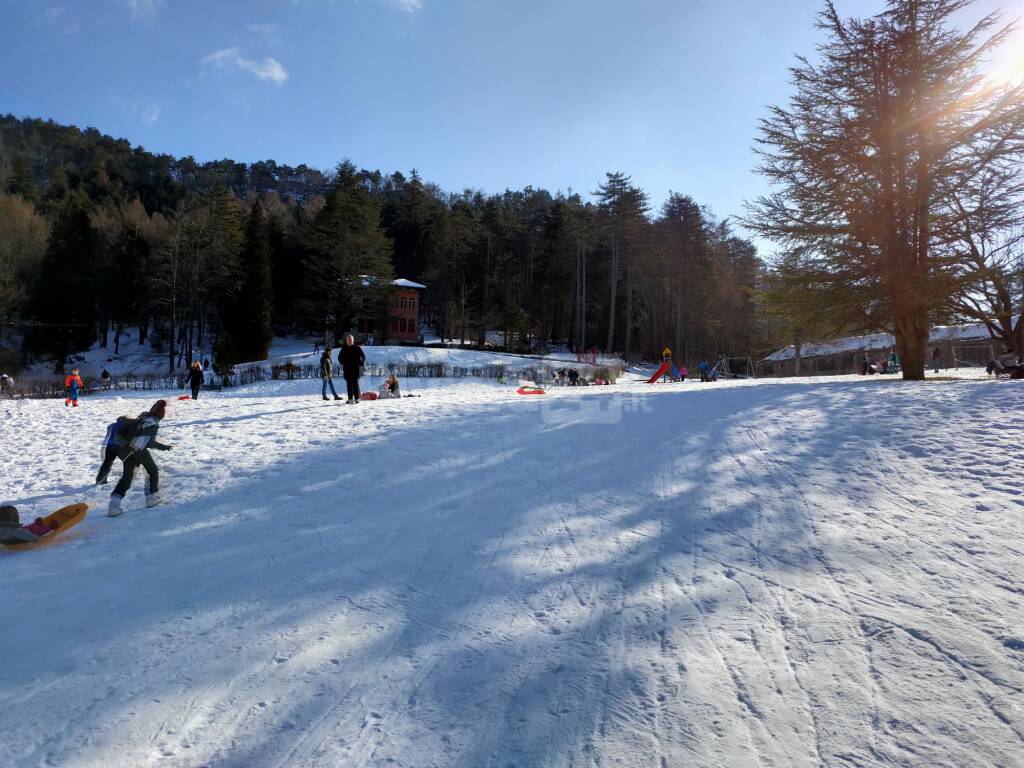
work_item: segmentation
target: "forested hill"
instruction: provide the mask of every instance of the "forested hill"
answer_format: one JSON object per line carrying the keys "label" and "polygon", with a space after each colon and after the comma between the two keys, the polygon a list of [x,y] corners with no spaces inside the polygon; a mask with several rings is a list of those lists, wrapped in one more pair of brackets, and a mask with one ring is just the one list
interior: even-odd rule
{"label": "forested hill", "polygon": [[206,162],[155,154],[97,131],[8,116],[0,118],[0,344],[7,369],[30,358],[50,358],[58,369],[68,354],[97,342],[116,348],[120,329],[133,326],[166,353],[170,369],[186,364],[198,350],[212,350],[221,365],[264,355],[273,331],[344,333],[380,321],[390,301],[383,279],[367,287],[359,275],[401,276],[425,283],[425,324],[444,337],[482,340],[488,330],[502,332],[510,348],[556,343],[621,352],[631,357],[656,355],[666,343],[690,363],[703,356],[754,354],[770,345],[753,299],[763,271],[754,248],[690,196],[673,193],[658,210],[624,172],[595,177],[593,200],[530,187],[490,195],[470,190],[451,194],[410,174],[361,170],[344,160],[331,172],[267,161],[248,164],[225,160]]}
{"label": "forested hill", "polygon": [[92,128],[81,129],[38,119],[20,119],[8,115],[0,117],[0,165],[9,173],[8,183],[22,184],[29,177],[37,191],[45,197],[67,187],[85,187],[93,196],[138,197],[149,212],[174,210],[182,199],[221,184],[240,197],[272,193],[288,199],[301,200],[326,193],[330,180],[323,172],[301,164],[295,168],[270,160],[247,164],[226,159],[201,163],[190,157],[181,158],[148,152],[143,147],[132,147],[128,141],[107,136]]}

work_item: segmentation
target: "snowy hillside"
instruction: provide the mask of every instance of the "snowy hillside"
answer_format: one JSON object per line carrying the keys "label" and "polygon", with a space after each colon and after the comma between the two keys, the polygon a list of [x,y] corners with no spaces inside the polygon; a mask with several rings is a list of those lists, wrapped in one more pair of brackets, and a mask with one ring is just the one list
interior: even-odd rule
{"label": "snowy hillside", "polygon": [[[363,346],[369,365],[377,365],[418,363],[423,364],[439,364],[471,371],[495,367],[520,368],[542,359],[553,364],[564,362],[576,363],[576,355],[566,351],[541,356],[510,354],[454,348],[396,346]],[[113,350],[96,346],[72,357],[73,364],[79,367],[84,377],[97,379],[104,368],[114,375],[161,375],[167,372],[168,362],[166,354],[156,352],[147,344],[141,345],[132,342],[129,335],[128,340],[122,343],[119,354],[115,355]],[[314,352],[314,340],[289,337],[276,337],[273,341],[268,359],[257,363],[242,363],[239,367],[254,365],[268,366],[290,362],[299,365],[319,363],[319,352]],[[52,363],[37,363],[18,377],[26,380],[54,378]],[[603,365],[619,365],[622,360],[613,356],[602,356],[598,361]],[[331,357],[337,361],[337,349]]]}
{"label": "snowy hillside", "polygon": [[109,488],[91,489],[103,427],[119,414],[142,411],[153,398],[90,397],[75,411],[53,401],[0,401],[0,503],[15,503],[28,518],[81,498],[98,505],[81,525],[44,549],[0,554],[4,591],[0,685],[0,766],[90,767],[437,766],[524,768],[535,766],[1024,766],[1024,455],[1024,386],[1015,381],[902,382],[874,377],[823,378],[566,389],[531,398],[486,382],[408,384],[419,397],[349,406],[320,401],[317,381],[271,382],[176,403],[160,434],[174,449],[158,455],[166,505],[144,510],[139,477],[118,520],[103,515]]}

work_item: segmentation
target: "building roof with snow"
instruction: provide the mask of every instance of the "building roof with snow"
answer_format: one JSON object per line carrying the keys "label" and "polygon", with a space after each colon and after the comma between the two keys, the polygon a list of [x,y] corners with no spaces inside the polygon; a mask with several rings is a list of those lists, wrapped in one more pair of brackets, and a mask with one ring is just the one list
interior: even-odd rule
{"label": "building roof with snow", "polygon": [[[428,286],[403,278],[399,278],[390,282],[393,286],[398,288],[421,289],[426,289]],[[377,282],[377,278],[372,275],[359,275],[358,277],[365,288]]]}
{"label": "building roof with snow", "polygon": [[[887,332],[866,335],[854,336],[818,343],[810,343],[801,346],[801,358],[821,357],[867,350],[883,350],[895,347],[895,337]],[[984,341],[990,340],[989,330],[983,323],[956,326],[938,326],[931,329],[929,336],[929,343]],[[764,362],[780,362],[793,359],[795,355],[795,345],[789,345],[764,358]]]}

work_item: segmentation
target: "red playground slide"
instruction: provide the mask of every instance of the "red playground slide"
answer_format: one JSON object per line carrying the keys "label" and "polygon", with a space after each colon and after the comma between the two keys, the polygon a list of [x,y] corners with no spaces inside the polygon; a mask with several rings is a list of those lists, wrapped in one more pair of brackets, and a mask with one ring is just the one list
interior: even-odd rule
{"label": "red playground slide", "polygon": [[665,361],[653,376],[646,382],[650,384],[656,383],[663,375],[670,373],[671,369],[671,361]]}

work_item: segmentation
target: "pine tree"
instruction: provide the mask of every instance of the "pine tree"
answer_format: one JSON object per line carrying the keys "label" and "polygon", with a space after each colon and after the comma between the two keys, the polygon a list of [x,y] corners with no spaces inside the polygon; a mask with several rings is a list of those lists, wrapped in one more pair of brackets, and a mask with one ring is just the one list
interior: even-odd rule
{"label": "pine tree", "polygon": [[844,317],[841,322],[868,331],[887,329],[894,333],[905,379],[922,379],[930,325],[944,308],[950,291],[942,243],[957,213],[950,207],[950,192],[978,175],[995,159],[1021,156],[1024,129],[1024,85],[1008,90],[998,90],[978,75],[979,64],[1008,37],[1008,28],[993,33],[998,17],[989,16],[965,33],[951,27],[951,18],[970,4],[970,0],[889,0],[885,11],[866,20],[843,20],[829,2],[818,24],[825,33],[819,64],[800,59],[792,74],[797,93],[788,108],[776,107],[761,126],[762,171],[777,187],[777,191],[756,201],[746,221],[753,229],[781,244],[792,263],[799,263],[821,288],[820,301]]}
{"label": "pine tree", "polygon": [[633,277],[631,256],[636,249],[648,207],[646,194],[632,184],[629,176],[621,172],[606,174],[606,182],[595,192],[609,241],[610,253],[610,292],[606,352],[614,350],[618,293],[622,262],[625,257],[627,274],[626,345],[626,356],[630,355],[630,330],[632,323]]}
{"label": "pine tree", "polygon": [[267,224],[261,204],[257,201],[252,206],[246,221],[238,271],[239,288],[224,320],[224,326],[241,361],[266,359],[273,334],[272,327],[273,295],[271,280],[271,260],[267,234]]}
{"label": "pine tree", "polygon": [[62,206],[53,224],[46,252],[41,263],[39,277],[33,291],[31,310],[36,324],[26,338],[26,350],[53,357],[58,371],[63,368],[66,357],[73,352],[88,348],[95,339],[95,316],[94,263],[99,247],[98,235],[91,225],[87,199],[76,193]]}
{"label": "pine tree", "polygon": [[334,183],[314,221],[302,262],[303,272],[302,307],[309,321],[322,323],[336,338],[355,327],[359,320],[375,321],[383,319],[389,299],[393,274],[391,264],[392,245],[381,228],[381,202],[372,193],[351,162],[345,161],[338,166]]}
{"label": "pine tree", "polygon": [[36,202],[38,198],[38,191],[32,174],[32,170],[27,155],[23,152],[19,152],[15,156],[6,180],[6,191],[10,194],[20,196],[30,202]]}

